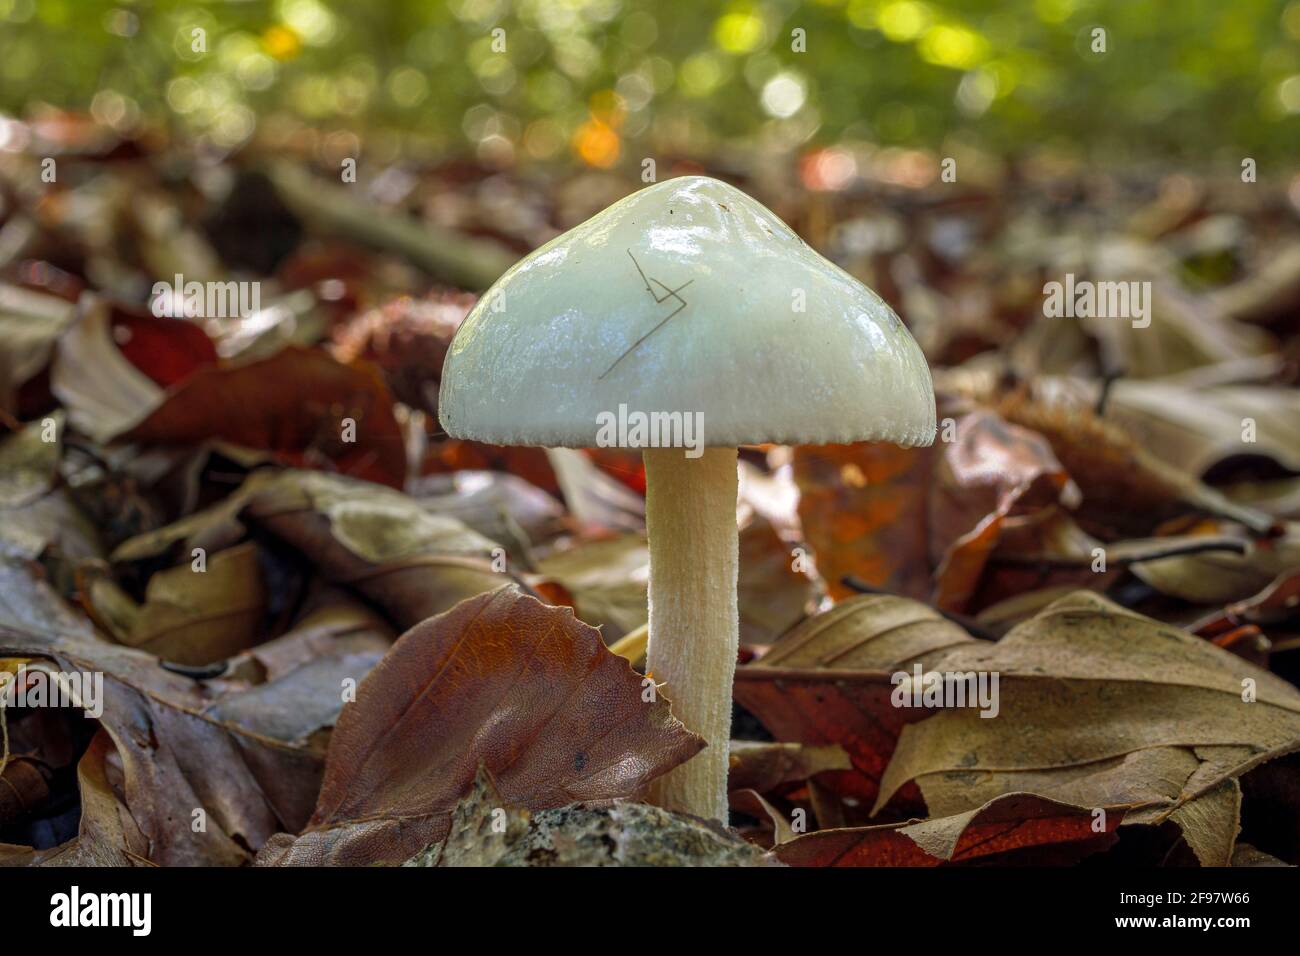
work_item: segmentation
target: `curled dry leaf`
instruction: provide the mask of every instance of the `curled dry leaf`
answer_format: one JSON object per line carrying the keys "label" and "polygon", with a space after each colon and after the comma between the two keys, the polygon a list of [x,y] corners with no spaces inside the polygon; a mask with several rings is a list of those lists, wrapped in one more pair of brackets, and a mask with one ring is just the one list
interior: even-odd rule
{"label": "curled dry leaf", "polygon": [[404,438],[392,412],[392,399],[377,372],[365,364],[344,365],[321,351],[290,346],[270,358],[241,365],[202,368],[166,394],[164,401],[119,437],[142,443],[181,444],[215,437],[238,445],[275,452],[290,464],[326,467],[357,477],[400,488],[407,474]]}
{"label": "curled dry leaf", "polygon": [[[322,759],[308,748],[272,738],[233,721],[225,722],[206,713],[210,703],[199,683],[161,669],[152,655],[103,641],[91,635],[18,631],[0,626],[0,655],[49,658],[62,673],[103,674],[100,724],[112,740],[122,770],[121,801],[130,817],[129,835],[137,829],[148,849],[147,860],[163,865],[241,864],[274,833],[306,821],[320,779]],[[203,811],[205,828],[191,827],[196,811]],[[132,836],[125,848],[140,846]]]}
{"label": "curled dry leaf", "polygon": [[57,339],[76,318],[75,306],[59,297],[23,288],[7,282],[0,282],[0,340],[6,344],[0,352],[0,408],[13,409],[17,391],[46,368],[54,351]]}
{"label": "curled dry leaf", "polygon": [[306,829],[297,837],[281,834],[260,854],[258,863],[283,865],[399,863],[448,835],[452,810],[471,787],[480,763],[487,768],[508,804],[531,810],[559,807],[577,800],[607,800],[634,795],[645,783],[699,752],[704,742],[672,716],[667,701],[642,699],[643,679],[603,646],[597,631],[574,618],[570,609],[549,607],[511,586],[469,599],[408,631],[360,686],[356,702],[345,709],[332,736],[319,800]]}
{"label": "curled dry leaf", "polygon": [[111,736],[101,729],[92,740],[77,766],[78,787],[81,805],[78,837],[49,851],[36,851],[34,862],[55,866],[134,866],[148,863],[149,845],[147,838],[139,829],[114,782],[120,780],[120,766],[110,772],[109,761],[116,755]]}
{"label": "curled dry leaf", "polygon": [[[402,433],[392,413],[392,398],[377,371],[366,363],[343,364],[323,351],[291,345],[266,359],[218,366],[212,345],[198,328],[180,319],[134,318],[132,326],[122,325],[126,345],[119,347],[114,337],[115,321],[124,321],[101,300],[87,300],[77,324],[61,341],[52,372],[52,387],[67,409],[71,424],[98,441],[127,440],[147,444],[177,445],[215,439],[274,453],[290,464],[326,467],[400,488],[406,476],[406,453]],[[135,357],[144,367],[138,367],[125,352],[134,335],[148,335],[150,346]],[[197,348],[187,344],[177,350],[175,339],[200,336],[211,354],[191,355]],[[162,368],[150,370],[160,354],[167,357]],[[171,344],[159,352],[154,339]]]}
{"label": "curled dry leaf", "polygon": [[[1230,844],[1238,823],[1219,787],[1256,766],[1295,749],[1300,738],[1300,694],[1286,682],[1193,635],[1123,609],[1094,594],[1080,591],[1057,601],[996,643],[959,646],[929,662],[934,671],[999,674],[999,711],[989,720],[973,709],[949,708],[903,730],[876,799],[877,810],[904,784],[916,782],[932,814],[945,816],[963,812],[1001,795],[1025,791],[1080,806],[1123,810],[1128,823],[1152,823],[1168,818],[1197,827],[1200,835],[1193,845],[1217,860],[1225,852],[1205,848]],[[1211,823],[1218,828],[1217,838],[1206,835]]]}
{"label": "curled dry leaf", "polygon": [[[1256,542],[1238,539],[1239,551],[1209,551],[1182,554],[1139,563],[1134,566],[1134,574],[1164,594],[1175,596],[1193,604],[1218,605],[1245,600],[1260,592],[1287,570],[1300,568],[1300,523],[1289,523],[1286,535]],[[1201,536],[1186,536],[1176,539],[1156,539],[1146,542],[1127,542],[1126,546],[1170,544],[1194,544],[1202,540]]]}
{"label": "curled dry leaf", "polygon": [[106,441],[137,423],[162,401],[163,389],[128,362],[112,341],[108,303],[87,297],[78,309],[78,321],[61,340],[51,367],[51,389],[67,411],[69,419],[74,427],[98,441]]}
{"label": "curled dry leaf", "polygon": [[48,420],[30,423],[19,431],[0,438],[0,509],[17,508],[37,500],[49,491],[56,477],[62,450],[64,415],[60,412],[49,416]]}
{"label": "curled dry leaf", "polygon": [[205,710],[205,715],[309,750],[324,757],[328,733],[343,708],[346,689],[356,686],[387,652],[395,637],[387,623],[363,604],[339,594],[303,616],[287,634],[253,648],[231,660],[223,678],[207,682],[206,688],[215,699]]}
{"label": "curled dry leaf", "polygon": [[962,417],[956,424],[956,441],[945,447],[936,468],[935,486],[931,502],[931,559],[936,565],[934,603],[945,610],[962,611],[978,586],[987,561],[1001,538],[1005,522],[1013,513],[1038,510],[1061,504],[1069,509],[1078,506],[1081,496],[1078,488],[1057,459],[1050,444],[1039,434],[1009,423],[990,410],[979,410]]}
{"label": "curled dry leaf", "polygon": [[107,574],[91,569],[86,572],[81,602],[95,623],[121,643],[141,649],[178,664],[200,665],[222,660],[256,643],[262,636],[267,597],[256,545],[250,542],[212,554],[200,571],[192,564],[184,564],[155,573],[148,582],[144,603],[138,605]]}
{"label": "curled dry leaf", "polygon": [[[998,410],[1006,419],[1043,436],[1083,493],[1077,517],[1087,530],[1102,537],[1148,535],[1162,520],[1188,510],[1235,520],[1260,535],[1272,531],[1273,521],[1267,514],[1235,502],[1202,481],[1175,452],[1171,462],[1152,451],[1152,435],[1132,416],[1108,411],[1105,418],[1097,416],[1087,398],[1093,393],[1070,379],[1050,379],[1039,383],[1035,398],[1018,391],[997,401]],[[1122,382],[1114,387],[1124,394]]]}
{"label": "curled dry leaf", "polygon": [[594,462],[579,450],[563,448],[546,449],[546,455],[570,511],[581,525],[597,531],[610,530],[641,532],[645,529],[645,509],[644,498],[598,468]]}
{"label": "curled dry leaf", "polygon": [[1267,458],[1293,472],[1300,470],[1300,393],[1293,389],[1252,386],[1228,386],[1206,389],[1162,381],[1123,381],[1113,386],[1107,416],[1126,428],[1149,453],[1198,477],[1230,458],[1242,456]]}
{"label": "curled dry leaf", "polygon": [[331,583],[348,586],[378,604],[402,629],[447,610],[466,597],[495,589],[515,578],[506,571],[497,569],[488,557],[497,545],[450,517],[430,513],[406,495],[381,486],[317,472],[287,472],[256,487],[245,499],[242,517],[297,549]]}
{"label": "curled dry leaf", "polygon": [[821,592],[817,584],[804,570],[796,570],[797,563],[791,546],[781,539],[769,520],[755,514],[739,534],[739,567],[737,593],[740,618],[740,640],[743,646],[763,646],[771,643],[803,619]]}
{"label": "curled dry leaf", "polygon": [[612,643],[648,622],[649,551],[644,533],[624,533],[619,535],[577,541],[538,558],[535,562],[538,574],[529,581],[553,603],[570,605],[583,621],[602,628],[602,636]]}
{"label": "curled dry leaf", "polygon": [[415,480],[408,488],[408,493],[428,511],[456,519],[485,537],[505,546],[511,558],[528,568],[533,549],[565,531],[564,510],[556,498],[519,477],[505,472],[466,470],[444,475],[431,475]]}

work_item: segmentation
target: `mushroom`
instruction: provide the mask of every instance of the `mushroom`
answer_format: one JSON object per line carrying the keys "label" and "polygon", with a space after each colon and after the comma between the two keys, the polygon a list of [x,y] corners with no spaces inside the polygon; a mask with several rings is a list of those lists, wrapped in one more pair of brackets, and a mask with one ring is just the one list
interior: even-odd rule
{"label": "mushroom", "polygon": [[441,384],[438,416],[448,435],[498,444],[580,448],[608,444],[644,448],[647,530],[650,555],[648,669],[681,720],[708,742],[704,751],[653,783],[649,799],[665,808],[725,822],[732,691],[738,647],[737,447],[755,443],[820,444],[875,440],[911,446],[933,441],[935,408],[930,372],[920,349],[894,312],[875,293],[818,254],[768,209],[729,184],[693,175],[643,188],[541,247],[508,270],[465,318],[449,349]]}

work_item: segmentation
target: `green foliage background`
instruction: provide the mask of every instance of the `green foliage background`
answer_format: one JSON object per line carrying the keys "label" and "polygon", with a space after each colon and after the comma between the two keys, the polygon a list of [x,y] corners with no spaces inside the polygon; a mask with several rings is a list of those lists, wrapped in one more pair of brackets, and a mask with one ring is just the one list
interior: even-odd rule
{"label": "green foliage background", "polygon": [[[688,0],[253,0],[245,2],[138,2],[123,0],[0,0],[0,109],[22,116],[40,103],[88,110],[120,127],[154,119],[229,148],[243,143],[268,118],[368,134],[378,129],[399,134],[403,145],[496,151],[539,161],[572,161],[593,129],[588,161],[626,163],[652,149],[699,155],[730,144],[785,149],[846,139],[940,149],[957,141],[1007,156],[1037,146],[1058,146],[1101,160],[1173,157],[1184,161],[1292,157],[1300,140],[1300,0],[829,0],[714,3]],[[1105,53],[1092,49],[1096,27],[1105,29]],[[202,29],[205,49],[195,52],[195,29]]]}

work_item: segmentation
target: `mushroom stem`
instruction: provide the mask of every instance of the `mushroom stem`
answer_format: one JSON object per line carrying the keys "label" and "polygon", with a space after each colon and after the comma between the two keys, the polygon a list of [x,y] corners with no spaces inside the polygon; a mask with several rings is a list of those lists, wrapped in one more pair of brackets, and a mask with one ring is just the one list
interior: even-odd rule
{"label": "mushroom stem", "polygon": [[705,750],[650,784],[650,801],[665,808],[723,822],[727,821],[727,777],[732,708],[732,688],[738,648],[739,627],[737,598],[738,540],[736,509],[737,485],[737,448],[706,448],[700,458],[688,459],[681,448],[645,449],[647,531],[650,556],[648,670],[671,702],[674,715],[708,742]]}

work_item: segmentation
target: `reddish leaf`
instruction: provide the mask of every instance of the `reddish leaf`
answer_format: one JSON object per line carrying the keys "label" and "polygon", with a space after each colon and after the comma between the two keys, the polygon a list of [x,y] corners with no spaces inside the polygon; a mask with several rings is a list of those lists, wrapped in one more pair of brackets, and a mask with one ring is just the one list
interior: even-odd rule
{"label": "reddish leaf", "polygon": [[[933,712],[893,706],[891,672],[924,661],[948,648],[972,642],[969,635],[931,609],[911,600],[891,596],[859,595],[803,623],[775,645],[759,664],[737,669],[734,693],[737,701],[756,715],[778,740],[813,745],[838,744],[849,753],[853,771],[827,771],[817,778],[836,793],[870,807],[903,728]],[[899,808],[919,809],[919,791],[907,788],[898,799]]]}
{"label": "reddish leaf", "polygon": [[836,599],[855,593],[841,582],[848,574],[894,593],[921,598],[931,590],[927,552],[927,508],[933,450],[925,448],[904,449],[884,442],[796,448],[793,468],[800,491],[799,512],[806,539],[813,548],[819,571]]}
{"label": "reddish leaf", "polygon": [[1036,433],[1006,422],[991,411],[981,410],[963,417],[957,424],[957,440],[946,447],[936,469],[931,505],[931,560],[937,564],[934,605],[947,610],[962,611],[978,586],[986,564],[1001,536],[1006,517],[1019,511],[1054,505],[1058,501],[1071,507],[1078,504],[1079,491],[1056,458],[1049,443]]}
{"label": "reddish leaf", "polygon": [[782,862],[793,866],[931,866],[968,861],[1014,851],[1050,847],[1059,852],[1056,860],[1036,858],[1035,862],[1062,862],[1061,855],[1071,862],[1081,854],[1103,848],[1114,841],[1111,835],[1122,819],[1122,812],[1107,813],[1102,834],[1093,830],[1094,817],[1090,811],[1027,794],[1011,794],[993,800],[976,810],[953,816],[900,825],[836,829],[817,831],[776,846],[775,853]]}
{"label": "reddish leaf", "polygon": [[166,388],[181,382],[200,368],[217,365],[218,355],[214,344],[200,326],[181,318],[159,318],[144,311],[113,304],[109,316],[109,325],[113,339],[121,353],[138,369],[156,383]]}
{"label": "reddish leaf", "polygon": [[[267,359],[233,367],[209,367],[200,370],[167,395],[162,405],[122,437],[146,443],[181,444],[219,438],[247,447],[273,451],[290,463],[319,467],[328,464],[332,469],[399,488],[405,479],[406,461],[402,432],[392,414],[392,398],[382,380],[370,365],[344,365],[322,352],[291,346]],[[344,439],[345,418],[355,422],[355,442]]]}
{"label": "reddish leaf", "polygon": [[640,676],[603,646],[599,632],[575,619],[570,610],[549,607],[509,586],[465,601],[455,608],[408,631],[362,683],[356,703],[346,707],[331,738],[321,796],[307,828],[298,838],[283,834],[270,841],[258,863],[290,865],[400,863],[447,834],[452,810],[472,785],[481,761],[509,804],[537,811],[583,800],[602,800],[633,795],[647,782],[699,752],[704,742],[674,718],[666,701],[643,702]]}

